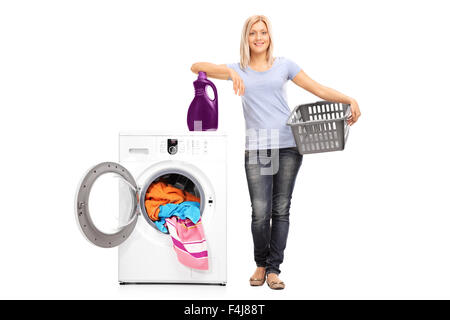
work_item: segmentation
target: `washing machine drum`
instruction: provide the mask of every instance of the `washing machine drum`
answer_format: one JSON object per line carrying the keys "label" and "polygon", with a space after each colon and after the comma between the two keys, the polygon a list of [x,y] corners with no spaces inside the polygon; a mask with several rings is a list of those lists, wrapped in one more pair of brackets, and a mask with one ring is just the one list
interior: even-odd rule
{"label": "washing machine drum", "polygon": [[[194,182],[192,181],[193,177],[186,177],[187,174],[178,172],[163,173],[159,172],[157,177],[154,176],[147,178],[147,182],[144,186],[141,191],[140,198],[141,211],[144,217],[150,225],[156,229],[161,232],[156,226],[154,221],[150,217],[147,212],[145,204],[146,196],[147,191],[153,183],[162,182],[168,185],[170,185],[178,189],[186,191],[200,199],[202,199],[204,196],[201,186],[199,186]],[[204,202],[200,201],[200,205]],[[203,212],[200,210],[200,214]]]}
{"label": "washing machine drum", "polygon": [[[188,192],[200,199],[200,214],[203,214],[205,194],[202,187],[194,175],[181,169],[173,168],[168,168],[154,172],[147,177],[144,185],[139,189],[135,180],[131,173],[124,167],[118,163],[110,162],[105,162],[97,165],[90,169],[81,182],[77,191],[76,200],[76,215],[79,227],[87,240],[100,247],[113,247],[119,245],[127,239],[133,231],[137,222],[138,215],[142,214],[146,221],[158,232],[162,232],[156,227],[155,222],[151,220],[147,213],[145,206],[145,194],[152,183],[161,181]],[[128,190],[130,195],[129,199],[131,203],[127,204],[127,212],[120,220],[120,226],[112,232],[103,230],[95,224],[95,220],[90,211],[89,200],[94,183],[102,176],[109,173],[114,174],[121,178],[119,185],[122,197]]]}

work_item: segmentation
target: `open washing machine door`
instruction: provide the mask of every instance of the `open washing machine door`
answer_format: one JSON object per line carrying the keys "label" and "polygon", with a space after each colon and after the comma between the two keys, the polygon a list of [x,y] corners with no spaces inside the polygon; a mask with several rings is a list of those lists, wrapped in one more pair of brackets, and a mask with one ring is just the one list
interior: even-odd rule
{"label": "open washing machine door", "polygon": [[[83,178],[79,186],[76,196],[75,212],[77,221],[80,229],[85,238],[92,243],[97,246],[106,248],[115,247],[124,242],[130,235],[133,231],[136,225],[139,212],[139,195],[136,181],[128,170],[120,164],[112,162],[103,162],[91,168]],[[116,175],[129,186],[131,197],[131,203],[129,207],[129,213],[127,221],[112,232],[105,232],[101,227],[96,225],[90,210],[89,201],[93,185],[99,177],[111,173]]]}

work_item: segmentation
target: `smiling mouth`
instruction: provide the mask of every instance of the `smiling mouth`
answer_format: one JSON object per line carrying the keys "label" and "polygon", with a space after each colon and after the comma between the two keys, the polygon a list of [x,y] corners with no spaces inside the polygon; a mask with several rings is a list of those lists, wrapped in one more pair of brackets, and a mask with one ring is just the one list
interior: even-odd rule
{"label": "smiling mouth", "polygon": [[266,43],[264,42],[257,42],[253,44],[256,46],[262,46]]}

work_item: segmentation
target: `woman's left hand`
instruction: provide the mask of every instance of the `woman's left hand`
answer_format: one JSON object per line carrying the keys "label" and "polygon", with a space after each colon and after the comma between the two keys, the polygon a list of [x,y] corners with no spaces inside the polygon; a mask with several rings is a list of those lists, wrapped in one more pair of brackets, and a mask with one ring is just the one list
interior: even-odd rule
{"label": "woman's left hand", "polygon": [[350,126],[352,125],[357,121],[361,114],[358,104],[355,99],[351,99],[351,103],[350,106],[351,110],[351,114],[348,119],[347,122]]}

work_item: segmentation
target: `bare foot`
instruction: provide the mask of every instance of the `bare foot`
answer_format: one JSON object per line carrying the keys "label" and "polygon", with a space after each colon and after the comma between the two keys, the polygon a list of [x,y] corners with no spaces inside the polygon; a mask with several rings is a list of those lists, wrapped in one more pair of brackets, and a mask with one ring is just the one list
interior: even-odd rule
{"label": "bare foot", "polygon": [[253,275],[250,279],[250,285],[253,286],[261,286],[264,284],[265,280],[265,267],[257,267],[257,268]]}
{"label": "bare foot", "polygon": [[265,267],[257,267],[251,279],[259,280],[263,280],[265,277]]}
{"label": "bare foot", "polygon": [[279,282],[281,281],[278,276],[277,274],[273,273],[269,273],[267,276],[267,281],[270,282],[274,282],[272,281]]}
{"label": "bare foot", "polygon": [[267,276],[267,283],[271,289],[283,289],[285,288],[285,284],[280,280],[277,274],[273,273],[269,273]]}

